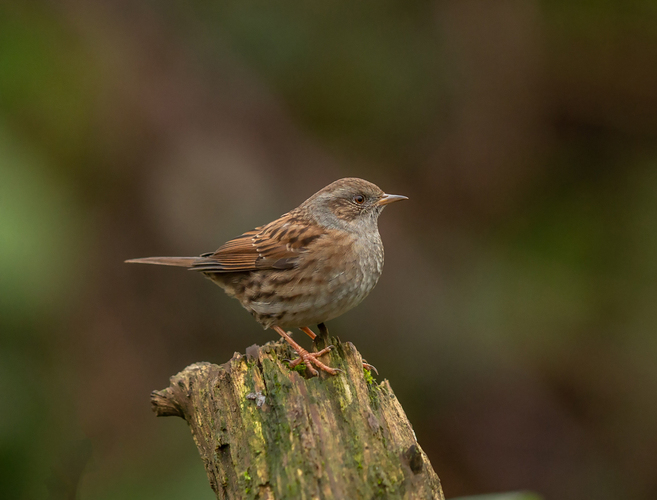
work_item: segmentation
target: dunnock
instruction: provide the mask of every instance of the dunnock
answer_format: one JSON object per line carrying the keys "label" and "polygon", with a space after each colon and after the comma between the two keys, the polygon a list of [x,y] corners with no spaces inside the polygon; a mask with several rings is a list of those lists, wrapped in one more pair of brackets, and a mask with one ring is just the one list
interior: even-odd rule
{"label": "dunnock", "polygon": [[290,366],[304,362],[311,373],[317,375],[316,367],[332,375],[340,371],[324,364],[317,358],[330,350],[332,345],[316,353],[310,353],[297,344],[284,329],[298,327],[313,339],[317,336],[307,327],[316,324],[325,332],[324,322],[339,316],[359,304],[371,291],[380,277],[384,260],[384,252],[377,225],[378,218],[385,205],[408,198],[404,196],[386,194],[374,184],[358,178],[345,178],[334,182],[316,193],[298,207],[269,224],[257,228],[227,242],[216,251],[196,257],[153,257],[129,260],[125,262],[178,266],[201,272],[225,290],[228,295],[236,298],[265,329],[273,327],[300,355]]}

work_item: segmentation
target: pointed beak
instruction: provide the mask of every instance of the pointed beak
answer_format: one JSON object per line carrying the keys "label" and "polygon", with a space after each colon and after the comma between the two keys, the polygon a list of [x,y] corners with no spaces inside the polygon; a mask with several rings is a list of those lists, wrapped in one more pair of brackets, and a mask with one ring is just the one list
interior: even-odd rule
{"label": "pointed beak", "polygon": [[382,206],[383,206],[399,201],[408,199],[408,197],[402,195],[384,194],[382,198],[377,202],[377,205]]}

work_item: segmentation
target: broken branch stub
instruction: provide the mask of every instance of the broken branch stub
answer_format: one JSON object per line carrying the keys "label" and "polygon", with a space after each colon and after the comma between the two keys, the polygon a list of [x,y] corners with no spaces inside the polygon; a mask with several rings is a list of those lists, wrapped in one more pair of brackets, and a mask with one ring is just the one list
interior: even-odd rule
{"label": "broken branch stub", "polygon": [[204,463],[211,486],[219,499],[372,499],[444,499],[438,477],[418,443],[405,413],[387,381],[377,383],[364,373],[361,356],[351,343],[343,344],[333,337],[332,342],[336,347],[326,358],[330,365],[346,372],[336,376],[304,377],[303,369],[289,370],[284,360],[293,356],[287,345],[281,341],[250,347],[245,355],[236,353],[231,360],[220,366],[208,363],[195,363],[173,377],[168,388],[152,393],[151,401],[157,416],[180,416],[187,421]]}

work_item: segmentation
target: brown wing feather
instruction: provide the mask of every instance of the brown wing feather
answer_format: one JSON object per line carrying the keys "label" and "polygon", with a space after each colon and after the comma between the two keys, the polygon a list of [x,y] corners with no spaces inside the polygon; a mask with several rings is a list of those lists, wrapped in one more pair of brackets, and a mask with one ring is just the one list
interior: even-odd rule
{"label": "brown wing feather", "polygon": [[204,272],[241,272],[268,269],[290,269],[296,267],[299,258],[307,249],[307,245],[324,234],[314,225],[315,231],[309,231],[309,226],[293,213],[289,213],[265,226],[259,227],[227,242],[213,253],[202,255],[193,265],[191,269]]}

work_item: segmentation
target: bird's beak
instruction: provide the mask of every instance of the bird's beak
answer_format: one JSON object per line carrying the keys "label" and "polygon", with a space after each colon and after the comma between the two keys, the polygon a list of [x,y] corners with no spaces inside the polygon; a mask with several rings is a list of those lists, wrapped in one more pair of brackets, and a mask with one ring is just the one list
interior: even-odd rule
{"label": "bird's beak", "polygon": [[399,201],[408,199],[408,197],[402,195],[384,194],[381,199],[380,198],[376,205],[382,206]]}

